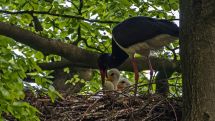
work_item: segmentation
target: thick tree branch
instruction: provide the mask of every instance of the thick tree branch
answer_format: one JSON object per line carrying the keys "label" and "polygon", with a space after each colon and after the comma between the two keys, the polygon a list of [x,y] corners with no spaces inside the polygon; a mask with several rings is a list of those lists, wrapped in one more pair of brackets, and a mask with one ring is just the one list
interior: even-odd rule
{"label": "thick tree branch", "polygon": [[98,54],[84,50],[85,49],[82,49],[70,44],[66,44],[59,41],[41,37],[29,31],[25,30],[13,25],[1,22],[0,23],[0,34],[14,39],[16,41],[22,43],[31,47],[36,50],[38,50],[46,54],[54,54],[59,55],[73,61],[74,63],[78,62],[79,63],[84,63],[86,62],[95,66],[95,64],[94,64],[97,60]]}
{"label": "thick tree branch", "polygon": [[[42,69],[47,70],[53,70],[66,67],[71,67],[75,66],[76,67],[89,68],[94,69],[98,69],[96,62],[92,65],[88,64],[87,60],[85,63],[81,63],[70,61],[66,59],[62,59],[62,61],[56,62],[46,63],[42,63],[38,64]],[[178,72],[182,71],[181,70],[179,62],[170,61],[166,59],[163,59],[154,57],[150,57],[151,62],[154,70],[162,70],[166,68],[170,68]],[[143,58],[137,58],[138,68],[140,70],[148,70],[149,68],[147,62],[148,64],[148,60]],[[129,58],[126,62],[119,67],[120,70],[128,71],[132,72],[133,70],[130,60]]]}
{"label": "thick tree branch", "polygon": [[[97,53],[88,51],[77,47],[73,45],[64,43],[59,41],[41,37],[29,31],[25,30],[13,25],[2,22],[0,22],[0,35],[3,35],[12,38],[16,41],[29,46],[34,49],[42,52],[46,54],[55,54],[64,57],[61,62],[55,62],[47,64],[38,64],[44,69],[49,69],[60,68],[68,66],[75,66],[89,68],[97,69],[98,68],[97,64],[97,60],[99,56],[99,54]],[[179,70],[179,64],[175,62],[169,61],[169,60],[152,57],[151,58],[151,62],[154,70],[159,70],[163,68],[173,68]],[[147,60],[142,58],[138,58],[137,61],[139,66],[139,70],[145,70],[149,69]],[[120,66],[119,69],[127,71],[133,71],[129,58],[125,63]]]}

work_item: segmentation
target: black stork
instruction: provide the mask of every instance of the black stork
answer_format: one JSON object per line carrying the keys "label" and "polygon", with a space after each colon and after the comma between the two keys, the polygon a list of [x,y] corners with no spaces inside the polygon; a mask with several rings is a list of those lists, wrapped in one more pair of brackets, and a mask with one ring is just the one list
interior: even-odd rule
{"label": "black stork", "polygon": [[[179,27],[175,24],[174,23],[167,20],[151,18],[149,17],[137,16],[139,17],[135,17],[129,18],[120,23],[113,28],[112,33],[112,51],[111,55],[106,53],[101,55],[98,60],[98,65],[100,70],[102,81],[103,84],[106,74],[107,69],[112,68],[116,68],[119,66],[129,57],[131,58],[131,61],[135,75],[135,94],[136,96],[138,79],[139,77],[138,72],[138,68],[136,62],[134,58],[134,54],[137,53],[141,54],[149,60],[149,58],[148,58],[150,50],[155,50],[160,48],[177,39],[178,39],[179,35]],[[149,62],[150,74],[151,76],[153,72],[152,67],[150,61]]]}

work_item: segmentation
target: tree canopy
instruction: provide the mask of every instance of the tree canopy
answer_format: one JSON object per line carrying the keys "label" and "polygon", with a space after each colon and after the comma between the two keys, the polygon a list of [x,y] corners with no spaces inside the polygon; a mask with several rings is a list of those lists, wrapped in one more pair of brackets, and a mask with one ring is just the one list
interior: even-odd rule
{"label": "tree canopy", "polygon": [[[1,0],[0,3],[0,78],[0,96],[2,97],[0,100],[0,114],[2,118],[3,113],[10,114],[16,118],[22,120],[39,120],[35,113],[39,113],[37,109],[22,101],[25,96],[23,91],[26,86],[32,88],[28,83],[24,83],[24,81],[32,80],[42,88],[44,93],[49,95],[53,100],[60,95],[52,85],[53,77],[52,73],[57,69],[64,69],[64,71],[69,73],[71,68],[80,67],[82,68],[97,69],[97,58],[102,53],[111,53],[111,31],[114,26],[127,18],[135,16],[145,16],[169,20],[177,22],[179,19],[177,14],[179,7],[178,0]],[[178,72],[180,72],[180,66],[178,62],[180,59],[178,55],[178,41],[176,41],[155,54],[156,56],[151,57],[153,68],[158,71],[163,69],[164,67],[173,69]],[[126,71],[123,74],[133,80],[132,67],[128,59],[124,64],[120,66],[120,70]],[[93,87],[95,83],[97,84],[96,89],[100,89],[100,79],[97,71],[95,70],[92,78],[90,82],[84,82],[89,87]],[[141,70],[148,70],[147,60],[140,58],[138,61]],[[176,73],[171,81],[169,81],[170,85],[175,83],[180,75]],[[174,92],[174,95],[179,95],[176,88],[172,88],[170,91]],[[147,76],[143,74],[140,78],[147,80]],[[94,90],[91,88],[83,88],[86,90]],[[74,76],[72,81],[76,80],[77,76]],[[147,81],[142,81],[146,83]]]}

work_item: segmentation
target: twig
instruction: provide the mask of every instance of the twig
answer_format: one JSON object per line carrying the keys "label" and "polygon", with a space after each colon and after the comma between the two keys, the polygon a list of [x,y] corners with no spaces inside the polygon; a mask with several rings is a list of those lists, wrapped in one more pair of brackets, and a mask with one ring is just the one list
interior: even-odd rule
{"label": "twig", "polygon": [[85,42],[86,47],[96,50],[102,53],[104,53],[104,51],[103,51],[98,48],[91,46],[87,43],[87,39],[83,38],[80,39],[83,40],[84,44]]}
{"label": "twig", "polygon": [[103,98],[99,98],[101,99],[97,99],[91,106],[89,106],[82,116],[83,117],[79,120],[82,121],[84,119],[87,114],[91,109],[91,108],[97,104],[97,102],[101,100]]}
{"label": "twig", "polygon": [[174,59],[173,60],[177,61],[177,55],[175,51],[176,50],[180,48],[178,47],[172,49],[168,46],[164,46],[173,53]]}
{"label": "twig", "polygon": [[174,113],[174,114],[176,121],[178,121],[176,112],[174,108],[170,102],[166,99],[166,100],[171,107]]}
{"label": "twig", "polygon": [[110,24],[119,23],[119,21],[101,20],[93,19],[87,19],[81,16],[65,15],[53,13],[51,13],[47,11],[32,11],[34,10],[28,11],[29,10],[25,11],[19,11],[13,12],[4,10],[0,10],[0,13],[11,14],[39,14],[48,15],[61,17],[68,18],[72,18],[85,21],[91,22],[94,23],[92,22],[103,23]]}
{"label": "twig", "polygon": [[160,101],[152,107],[148,114],[147,113],[147,117],[143,120],[145,121],[151,117],[152,113],[153,110],[165,100],[162,100]]}

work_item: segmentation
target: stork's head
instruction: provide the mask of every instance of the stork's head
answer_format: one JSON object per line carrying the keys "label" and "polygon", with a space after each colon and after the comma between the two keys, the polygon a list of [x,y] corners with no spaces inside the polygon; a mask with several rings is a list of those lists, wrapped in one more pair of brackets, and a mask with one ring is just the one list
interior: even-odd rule
{"label": "stork's head", "polygon": [[104,83],[105,77],[107,74],[107,69],[110,68],[111,55],[106,53],[105,54],[101,54],[98,59],[98,64],[101,76],[102,82],[103,83]]}
{"label": "stork's head", "polygon": [[127,78],[120,78],[119,83],[118,81],[117,89],[118,91],[122,91],[126,88],[130,86],[131,84]]}
{"label": "stork's head", "polygon": [[120,77],[120,73],[118,69],[114,68],[113,68],[109,70],[107,74],[108,80],[109,81],[110,81],[117,84],[118,82]]}

